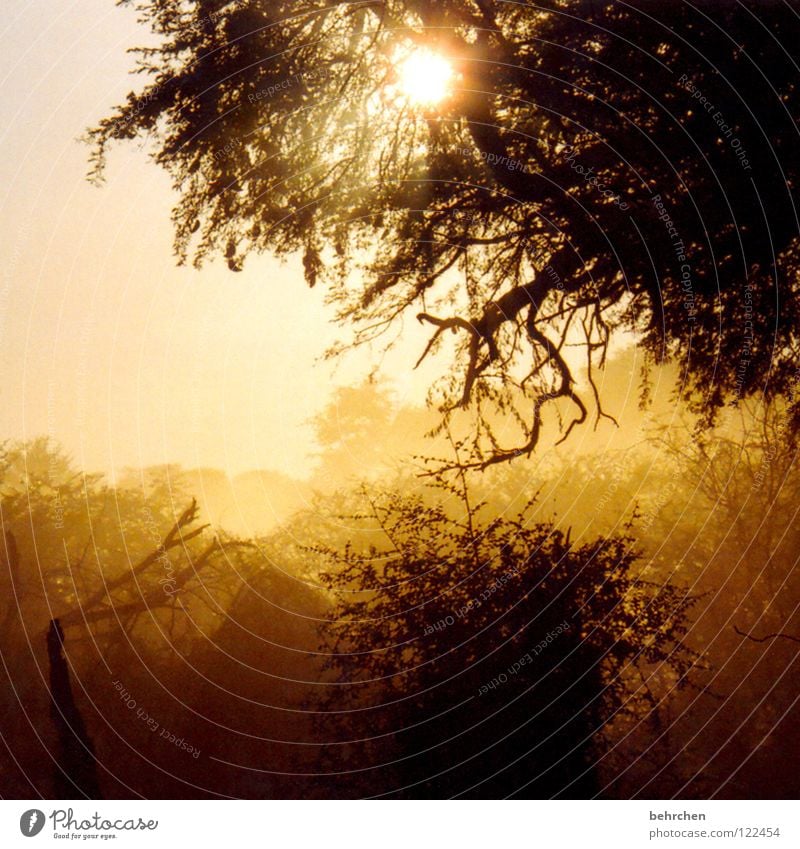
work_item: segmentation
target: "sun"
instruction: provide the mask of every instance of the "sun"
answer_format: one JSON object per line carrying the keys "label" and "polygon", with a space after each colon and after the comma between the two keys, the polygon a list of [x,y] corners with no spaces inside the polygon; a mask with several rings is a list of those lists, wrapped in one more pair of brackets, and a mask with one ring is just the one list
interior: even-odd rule
{"label": "sun", "polygon": [[430,106],[440,102],[450,93],[450,83],[454,75],[454,70],[450,62],[439,54],[425,48],[417,48],[399,63],[398,68],[399,86],[404,95],[412,102],[419,105]]}

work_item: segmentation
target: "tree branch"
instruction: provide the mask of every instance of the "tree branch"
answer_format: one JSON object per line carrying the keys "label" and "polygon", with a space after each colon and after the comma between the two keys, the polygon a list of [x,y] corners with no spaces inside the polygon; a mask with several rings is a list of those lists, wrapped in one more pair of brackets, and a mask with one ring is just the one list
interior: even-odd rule
{"label": "tree branch", "polygon": [[800,637],[780,632],[769,634],[762,637],[755,637],[750,633],[742,631],[737,626],[733,626],[736,633],[752,641],[761,643],[778,638],[789,640],[800,644]]}
{"label": "tree branch", "polygon": [[[183,530],[196,521],[198,513],[197,500],[193,499],[190,505],[185,509],[165,536],[161,544],[153,550],[128,571],[113,579],[104,582],[103,586],[83,602],[79,602],[77,607],[60,616],[61,625],[65,627],[103,618],[113,613],[114,607],[103,607],[93,610],[107,599],[111,600],[111,593],[124,586],[133,582],[136,577],[166,555],[169,550],[184,545],[201,534],[210,526],[206,524],[184,534]],[[159,587],[159,593],[164,591]]]}

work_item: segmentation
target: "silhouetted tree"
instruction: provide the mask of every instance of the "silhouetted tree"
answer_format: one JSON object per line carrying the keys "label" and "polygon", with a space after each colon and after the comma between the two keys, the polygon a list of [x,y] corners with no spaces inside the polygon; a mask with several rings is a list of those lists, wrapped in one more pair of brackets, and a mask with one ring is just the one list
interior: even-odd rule
{"label": "silhouetted tree", "polygon": [[549,523],[533,523],[528,516],[491,518],[482,504],[472,504],[463,479],[455,485],[438,476],[437,484],[452,496],[436,506],[398,492],[375,499],[353,524],[372,533],[372,541],[336,549],[317,547],[332,565],[322,578],[339,603],[324,631],[331,653],[329,664],[340,680],[325,708],[339,716],[338,724],[328,716],[322,725],[346,752],[337,754],[336,767],[342,786],[360,794],[423,797],[589,797],[601,791],[596,770],[604,755],[604,731],[622,713],[644,722],[657,708],[647,682],[662,674],[675,688],[685,686],[697,656],[682,643],[691,596],[679,587],[642,581],[630,538],[599,538],[577,545]]}
{"label": "silhouetted tree", "polygon": [[[138,51],[145,84],[92,132],[95,174],[101,175],[109,142],[148,134],[156,140],[155,160],[169,171],[181,196],[174,218],[179,259],[221,254],[236,271],[250,251],[302,252],[309,285],[325,279],[341,320],[353,323],[355,344],[373,340],[413,314],[434,330],[427,355],[455,334],[456,371],[447,371],[435,396],[444,411],[470,406],[477,416],[474,450],[465,462],[480,466],[531,452],[541,434],[543,405],[558,398],[576,413],[564,432],[602,410],[598,393],[577,387],[562,346],[582,339],[591,380],[617,330],[635,330],[653,361],[682,358],[682,386],[694,408],[709,418],[731,395],[785,392],[792,381],[798,352],[798,219],[791,192],[797,181],[797,74],[790,52],[800,35],[800,20],[791,4],[545,1],[536,5],[478,0],[397,0],[278,2],[146,0],[136,6],[157,37],[155,44]],[[405,99],[397,86],[397,63],[418,47],[449,56],[457,73],[452,94],[436,107],[423,108]],[[515,416],[517,445],[501,447],[485,414],[492,409]]]}
{"label": "silhouetted tree", "polygon": [[54,769],[54,797],[62,799],[79,798],[83,797],[93,799],[101,798],[97,773],[95,749],[89,736],[82,716],[75,702],[70,681],[69,669],[63,650],[64,633],[58,619],[53,619],[49,626],[46,639],[50,671],[51,714],[57,730],[59,745],[59,750]]}

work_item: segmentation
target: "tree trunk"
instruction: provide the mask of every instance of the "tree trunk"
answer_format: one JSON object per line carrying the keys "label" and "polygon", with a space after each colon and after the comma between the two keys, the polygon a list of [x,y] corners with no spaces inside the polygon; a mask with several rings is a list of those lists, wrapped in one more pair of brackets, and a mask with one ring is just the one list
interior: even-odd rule
{"label": "tree trunk", "polygon": [[58,619],[52,619],[47,634],[47,644],[50,672],[51,714],[56,728],[59,742],[59,750],[54,771],[54,797],[60,799],[67,799],[84,797],[94,799],[101,798],[97,773],[95,751],[73,696],[67,663],[63,651],[63,631]]}

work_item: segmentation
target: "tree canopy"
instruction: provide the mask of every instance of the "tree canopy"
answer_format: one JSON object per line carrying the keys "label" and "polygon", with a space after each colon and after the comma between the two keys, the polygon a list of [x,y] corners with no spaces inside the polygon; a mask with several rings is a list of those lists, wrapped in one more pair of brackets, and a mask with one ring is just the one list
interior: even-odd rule
{"label": "tree canopy", "polygon": [[[796,67],[788,48],[798,42],[800,19],[792,3],[659,2],[504,2],[500,0],[243,2],[140,0],[136,8],[158,37],[155,45],[138,51],[144,84],[92,131],[94,176],[102,175],[108,143],[148,134],[155,140],[155,161],[168,170],[181,197],[174,212],[177,255],[197,263],[220,254],[236,272],[250,252],[302,253],[308,285],[324,283],[339,320],[351,329],[345,346],[393,336],[404,319],[415,317],[432,329],[426,356],[452,356],[431,396],[446,414],[465,407],[476,416],[470,465],[482,466],[531,452],[539,440],[545,403],[574,411],[562,431],[604,413],[592,375],[603,363],[611,340],[631,332],[648,353],[650,364],[676,359],[681,363],[681,395],[708,423],[730,398],[791,393],[798,347],[798,217],[793,195],[798,179]],[[414,104],[398,88],[398,66],[406,55],[424,48],[450,60],[454,73],[450,94],[437,104]],[[501,443],[491,424],[497,411],[518,427],[515,444]],[[589,378],[579,385],[576,362],[565,346],[582,344]]]}

